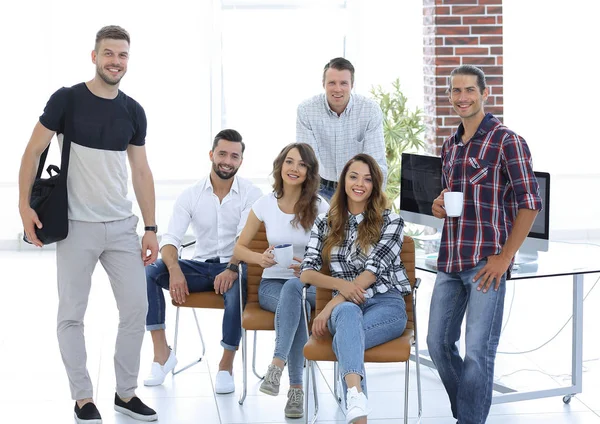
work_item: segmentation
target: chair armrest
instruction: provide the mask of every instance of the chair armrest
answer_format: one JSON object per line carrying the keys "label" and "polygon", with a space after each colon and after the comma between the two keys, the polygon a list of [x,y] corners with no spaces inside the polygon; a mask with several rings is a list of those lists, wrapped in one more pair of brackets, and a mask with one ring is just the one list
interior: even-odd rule
{"label": "chair armrest", "polygon": [[413,291],[417,291],[415,290],[418,289],[420,285],[421,281],[420,277],[415,279],[414,287]]}
{"label": "chair armrest", "polygon": [[302,304],[303,308],[302,308],[304,320],[305,320],[305,326],[306,330],[307,338],[310,338],[310,331],[308,326],[309,322],[308,316],[308,312],[307,308],[310,308],[310,305],[307,306],[308,301],[307,300],[307,295],[308,289],[310,286],[310,284],[305,284],[302,290]]}
{"label": "chair armrest", "polygon": [[193,240],[187,243],[182,244],[180,247],[180,249],[184,249],[195,244],[196,242],[196,240]]}
{"label": "chair armrest", "polygon": [[[417,314],[417,290],[420,284],[421,280],[420,278],[416,278],[414,286],[412,292],[412,298],[413,314],[414,336],[415,340],[417,340],[418,335]],[[418,343],[417,341],[417,345],[418,347]]]}
{"label": "chair armrest", "polygon": [[187,243],[181,244],[178,250],[178,258],[180,258],[181,260],[183,250],[188,247],[193,245],[197,242],[194,240],[191,241]]}

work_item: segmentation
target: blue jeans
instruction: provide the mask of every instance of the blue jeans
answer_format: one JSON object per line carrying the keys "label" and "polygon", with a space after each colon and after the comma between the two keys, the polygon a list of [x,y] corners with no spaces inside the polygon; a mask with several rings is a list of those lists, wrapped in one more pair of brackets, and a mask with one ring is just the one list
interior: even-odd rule
{"label": "blue jeans", "polygon": [[[169,272],[163,261],[159,259],[153,264],[146,267],[146,274],[148,305],[148,311],[146,319],[146,327],[147,331],[165,329],[165,301],[163,290],[169,290]],[[227,350],[237,350],[241,337],[239,278],[236,278],[231,288],[223,294],[224,300],[224,314],[222,324],[222,337],[221,346]],[[214,280],[217,275],[224,271],[227,263],[211,263],[192,260],[179,260],[179,264],[186,279],[189,293],[214,291]],[[246,302],[246,273],[244,267],[242,280],[244,303]]]}
{"label": "blue jeans", "polygon": [[[276,334],[276,339],[274,357],[278,358],[287,363],[290,385],[301,385],[303,381],[303,348],[308,340],[302,309],[302,291],[304,284],[297,278],[287,279],[262,279],[259,286],[259,301],[261,308],[275,313],[274,323]],[[311,308],[315,309],[316,288],[312,286],[307,291],[307,299]]]}
{"label": "blue jeans", "polygon": [[361,375],[361,385],[363,392],[367,395],[366,376],[364,365],[364,354],[365,350],[392,340],[401,336],[406,328],[407,318],[405,301],[401,293],[394,288],[385,293],[377,293],[371,298],[366,299],[364,303],[360,305],[345,301],[335,307],[328,322],[328,327],[333,337],[333,350],[337,358],[344,388],[344,395],[346,394],[347,388],[344,377],[351,373]]}
{"label": "blue jeans", "polygon": [[331,187],[320,184],[319,191],[318,195],[320,195],[328,201],[326,202],[331,202],[331,199],[335,191],[335,189],[331,188]]}
{"label": "blue jeans", "polygon": [[[485,266],[488,260],[482,260],[474,268],[456,273],[438,272],[432,296],[427,341],[429,353],[438,371],[450,399],[453,416],[462,424],[481,424],[485,423],[491,405],[493,385],[494,363],[501,330],[505,292],[505,274],[502,278],[499,290],[495,291],[492,286],[486,293],[477,290],[478,283],[472,281],[476,273]],[[456,344],[460,337],[461,326],[466,310],[466,351],[464,360],[460,357]]]}

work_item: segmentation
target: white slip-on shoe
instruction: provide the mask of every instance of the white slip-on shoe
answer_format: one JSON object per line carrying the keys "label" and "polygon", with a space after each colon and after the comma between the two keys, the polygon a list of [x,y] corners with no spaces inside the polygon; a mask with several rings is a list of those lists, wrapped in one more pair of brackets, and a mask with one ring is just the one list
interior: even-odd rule
{"label": "white slip-on shoe", "polygon": [[359,393],[355,387],[347,389],[346,402],[346,424],[354,423],[360,419],[368,416],[369,411],[367,403],[367,399],[363,392]]}
{"label": "white slip-on shoe", "polygon": [[235,386],[234,379],[232,374],[225,370],[222,370],[217,373],[215,381],[215,392],[218,394],[226,394],[231,393],[235,391]]}
{"label": "white slip-on shoe", "polygon": [[160,365],[158,362],[153,362],[151,368],[150,373],[144,381],[144,386],[154,386],[161,385],[164,381],[169,372],[173,370],[177,364],[177,359],[173,351],[170,351],[170,355],[164,365]]}

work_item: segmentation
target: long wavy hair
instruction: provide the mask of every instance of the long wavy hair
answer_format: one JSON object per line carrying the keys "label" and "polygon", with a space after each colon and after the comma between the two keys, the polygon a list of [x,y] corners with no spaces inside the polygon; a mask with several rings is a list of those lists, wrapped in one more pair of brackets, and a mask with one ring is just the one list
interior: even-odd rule
{"label": "long wavy hair", "polygon": [[383,223],[383,213],[389,206],[388,200],[383,190],[383,174],[377,162],[369,155],[361,153],[349,160],[343,169],[335,192],[331,200],[328,218],[329,233],[326,238],[323,247],[322,258],[329,263],[332,247],[341,246],[345,236],[348,219],[348,197],[346,193],[346,176],[351,165],[357,161],[365,163],[369,168],[372,181],[372,192],[366,203],[364,214],[364,218],[358,226],[358,235],[357,239],[358,245],[363,251],[367,251],[369,247],[375,244],[380,240]]}
{"label": "long wavy hair", "polygon": [[296,229],[300,225],[305,231],[309,231],[313,225],[318,213],[318,209],[317,202],[320,201],[318,197],[318,192],[320,180],[319,175],[319,167],[317,158],[311,146],[305,143],[292,143],[283,148],[274,161],[272,174],[274,178],[273,189],[277,199],[283,198],[284,192],[284,188],[283,179],[281,175],[282,166],[288,154],[292,149],[296,148],[307,168],[306,178],[302,185],[301,194],[299,199],[294,206],[294,219],[290,222]]}

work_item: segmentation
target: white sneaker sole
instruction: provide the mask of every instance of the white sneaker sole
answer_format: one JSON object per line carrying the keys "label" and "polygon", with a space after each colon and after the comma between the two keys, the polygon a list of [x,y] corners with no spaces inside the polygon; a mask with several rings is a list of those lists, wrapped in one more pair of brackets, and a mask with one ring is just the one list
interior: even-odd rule
{"label": "white sneaker sole", "polygon": [[75,422],[79,424],[102,424],[102,419],[95,419],[87,420],[83,420],[77,417],[78,416],[74,413]]}
{"label": "white sneaker sole", "polygon": [[148,379],[144,380],[144,386],[150,387],[162,385],[163,384],[166,377],[166,376],[161,379]]}
{"label": "white sneaker sole", "polygon": [[224,387],[226,388],[220,387],[219,389],[215,389],[215,393],[218,394],[229,394],[235,392],[235,386],[231,387]]}
{"label": "white sneaker sole", "polygon": [[157,421],[158,419],[158,415],[156,414],[150,416],[138,414],[128,409],[115,405],[114,406],[115,411],[119,412],[130,417],[140,421],[148,422]]}
{"label": "white sneaker sole", "polygon": [[279,394],[279,390],[277,391],[270,390],[261,386],[259,387],[259,391],[265,394],[272,396],[278,396]]}
{"label": "white sneaker sole", "polygon": [[302,413],[285,413],[285,417],[290,418],[301,418],[305,415]]}
{"label": "white sneaker sole", "polygon": [[353,415],[349,417],[348,416],[347,414],[346,419],[347,424],[355,423],[356,422],[362,419],[367,418],[370,411],[367,411],[365,412],[355,416]]}

